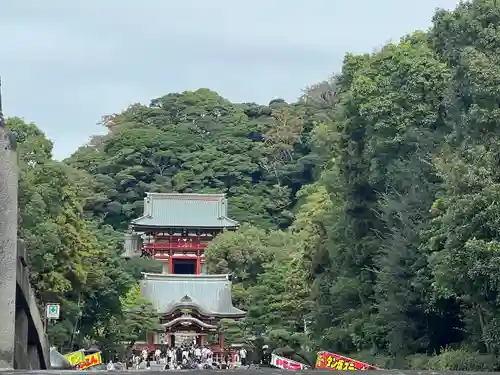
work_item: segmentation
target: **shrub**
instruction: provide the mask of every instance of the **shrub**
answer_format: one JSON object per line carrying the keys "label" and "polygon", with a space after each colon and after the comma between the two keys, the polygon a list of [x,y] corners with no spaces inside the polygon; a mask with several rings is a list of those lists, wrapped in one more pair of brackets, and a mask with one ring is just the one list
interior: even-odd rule
{"label": "shrub", "polygon": [[462,349],[445,350],[440,354],[434,357],[430,357],[428,365],[430,370],[434,370],[443,371],[447,370],[452,371],[494,371],[499,369],[498,362],[494,355],[482,354],[461,348]]}

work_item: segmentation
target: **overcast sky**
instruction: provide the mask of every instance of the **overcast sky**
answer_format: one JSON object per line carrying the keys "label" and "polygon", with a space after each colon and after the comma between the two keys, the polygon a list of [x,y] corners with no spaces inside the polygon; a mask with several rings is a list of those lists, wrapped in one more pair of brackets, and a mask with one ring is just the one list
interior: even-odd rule
{"label": "overcast sky", "polygon": [[16,0],[3,0],[0,10],[0,74],[3,78],[4,113],[8,116],[19,116],[36,123],[55,143],[55,158],[64,158],[86,142],[90,135],[105,131],[97,123],[103,115],[119,112],[130,104],[137,102],[148,104],[151,99],[167,93],[207,87],[234,101],[268,103],[271,99],[279,97],[291,101],[298,97],[305,86],[320,81],[339,69],[345,52],[370,52],[384,44],[414,30],[429,28],[435,7],[453,8],[458,0],[251,0]]}

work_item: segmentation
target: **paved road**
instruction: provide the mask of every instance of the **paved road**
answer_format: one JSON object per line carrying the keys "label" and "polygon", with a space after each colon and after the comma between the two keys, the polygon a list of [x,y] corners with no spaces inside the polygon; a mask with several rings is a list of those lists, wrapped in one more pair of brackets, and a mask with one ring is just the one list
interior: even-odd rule
{"label": "paved road", "polygon": [[[267,368],[262,368],[258,370],[195,370],[173,371],[167,371],[167,373],[174,374],[182,374],[186,375],[186,371],[195,375],[214,375],[226,372],[254,375],[281,375],[286,374],[291,375],[291,371]],[[369,373],[375,375],[463,375],[483,375],[500,374],[499,372],[457,372],[449,371],[445,372],[437,371],[410,371],[388,370],[378,370],[376,371],[358,371],[366,375]],[[4,371],[0,370],[0,375],[32,375],[36,374],[51,375],[62,375],[75,374],[75,371],[36,370],[30,371],[20,370],[12,371],[6,370]],[[309,375],[328,374],[332,375],[332,372],[328,370],[306,370],[292,372],[296,375]],[[164,371],[146,370],[148,371],[132,371],[134,374],[149,375],[166,375]],[[130,375],[131,371],[100,371],[98,372],[106,372],[111,375]],[[354,373],[354,371],[350,371],[347,373]]]}

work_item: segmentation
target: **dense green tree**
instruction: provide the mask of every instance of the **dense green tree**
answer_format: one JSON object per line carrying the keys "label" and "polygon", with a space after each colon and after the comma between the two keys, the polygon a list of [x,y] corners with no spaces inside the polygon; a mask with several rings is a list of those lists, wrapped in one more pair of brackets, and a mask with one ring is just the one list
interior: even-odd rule
{"label": "dense green tree", "polygon": [[215,192],[226,193],[230,201],[231,215],[238,220],[251,223],[264,228],[285,227],[289,225],[293,217],[290,210],[294,201],[294,194],[302,182],[301,170],[308,167],[299,162],[305,151],[301,146],[303,138],[310,129],[305,129],[298,109],[280,102],[265,106],[233,104],[208,89],[201,89],[195,92],[186,92],[179,94],[169,94],[153,100],[149,106],[133,105],[121,113],[106,117],[103,122],[109,130],[109,134],[80,149],[68,159],[68,163],[93,175],[100,184],[102,194],[89,204],[89,208],[106,223],[118,229],[125,229],[130,221],[142,213],[144,192]]}
{"label": "dense green tree", "polygon": [[29,124],[18,118],[7,119],[7,126],[17,133],[20,155],[19,234],[25,241],[27,248],[31,280],[40,303],[53,302],[61,302],[61,320],[49,327],[48,332],[52,342],[62,350],[71,350],[73,346],[99,340],[95,333],[98,327],[107,325],[112,317],[121,314],[120,296],[124,294],[133,283],[132,278],[123,270],[122,263],[118,258],[122,237],[111,228],[85,216],[84,206],[88,198],[94,196],[94,183],[90,176],[63,163],[51,160],[52,144],[34,124]]}

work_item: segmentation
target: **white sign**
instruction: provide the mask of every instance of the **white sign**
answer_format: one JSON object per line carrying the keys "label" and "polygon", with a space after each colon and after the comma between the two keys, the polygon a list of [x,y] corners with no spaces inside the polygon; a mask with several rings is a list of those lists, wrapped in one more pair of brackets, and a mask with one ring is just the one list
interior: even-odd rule
{"label": "white sign", "polygon": [[308,366],[302,363],[298,362],[279,356],[275,354],[272,354],[271,365],[278,368],[289,370],[299,370],[306,369],[309,367]]}
{"label": "white sign", "polygon": [[60,315],[60,304],[56,303],[50,303],[46,305],[46,318],[49,319],[59,319]]}

